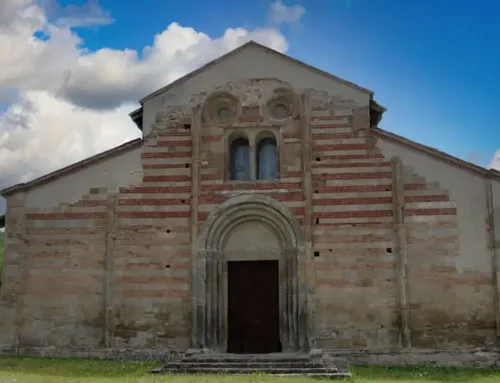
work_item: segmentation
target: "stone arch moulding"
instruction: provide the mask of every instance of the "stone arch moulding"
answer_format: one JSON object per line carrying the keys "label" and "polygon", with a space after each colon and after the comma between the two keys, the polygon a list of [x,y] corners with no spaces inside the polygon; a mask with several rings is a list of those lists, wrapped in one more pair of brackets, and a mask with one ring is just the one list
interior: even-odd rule
{"label": "stone arch moulding", "polygon": [[223,353],[227,351],[227,260],[223,250],[228,233],[243,222],[261,223],[276,233],[282,247],[279,254],[280,314],[280,338],[284,352],[306,351],[312,348],[311,340],[313,336],[308,331],[312,315],[309,293],[313,290],[307,286],[305,267],[304,239],[299,221],[284,204],[268,196],[257,194],[246,194],[230,198],[214,209],[207,219],[202,230],[197,239],[197,249],[192,256],[191,323],[190,347],[195,350],[205,350]]}

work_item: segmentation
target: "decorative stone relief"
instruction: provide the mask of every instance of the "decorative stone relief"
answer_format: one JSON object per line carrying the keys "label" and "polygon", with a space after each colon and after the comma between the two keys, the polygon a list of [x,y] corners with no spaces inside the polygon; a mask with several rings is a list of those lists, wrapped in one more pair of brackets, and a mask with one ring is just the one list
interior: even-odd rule
{"label": "decorative stone relief", "polygon": [[206,122],[212,123],[219,126],[229,126],[241,113],[241,105],[239,99],[234,95],[226,91],[218,90],[209,95],[203,104],[203,120]]}
{"label": "decorative stone relief", "polygon": [[296,96],[292,89],[288,88],[276,88],[267,102],[265,110],[266,115],[270,122],[274,124],[279,124],[288,123],[296,114],[299,109],[298,101]]}

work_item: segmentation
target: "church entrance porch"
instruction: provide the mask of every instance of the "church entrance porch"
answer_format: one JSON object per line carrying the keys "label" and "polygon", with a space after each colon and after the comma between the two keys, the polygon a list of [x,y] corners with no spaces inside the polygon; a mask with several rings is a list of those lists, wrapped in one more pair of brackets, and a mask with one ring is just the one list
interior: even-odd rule
{"label": "church entrance porch", "polygon": [[281,352],[281,345],[279,335],[279,266],[278,261],[228,261],[228,353],[252,353],[253,354]]}
{"label": "church entrance porch", "polygon": [[308,284],[303,236],[298,220],[284,204],[264,195],[248,194],[230,198],[213,210],[205,222],[192,255],[191,294],[191,340],[191,351],[202,350],[212,353],[249,353],[298,352],[311,350],[313,287]]}

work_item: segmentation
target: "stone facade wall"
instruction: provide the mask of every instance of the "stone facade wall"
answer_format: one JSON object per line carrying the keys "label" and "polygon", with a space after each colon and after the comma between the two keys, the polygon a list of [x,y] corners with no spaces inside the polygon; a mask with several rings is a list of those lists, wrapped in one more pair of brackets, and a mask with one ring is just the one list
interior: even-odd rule
{"label": "stone facade wall", "polygon": [[[266,101],[281,94],[287,85],[275,80],[258,80],[226,84],[215,91],[232,93],[239,100],[241,111],[231,125],[215,124],[205,116],[207,94],[194,95],[189,105],[169,108],[158,115],[154,125],[144,139],[141,158],[143,173],[142,183],[110,191],[95,184],[80,201],[50,209],[24,208],[22,192],[8,198],[4,276],[0,299],[0,346],[45,349],[67,349],[96,354],[96,350],[130,350],[149,355],[184,351],[192,345],[197,302],[193,298],[198,281],[191,280],[198,259],[193,258],[199,251],[197,240],[212,212],[233,196],[262,194],[283,204],[301,226],[305,246],[300,245],[298,283],[292,287],[306,298],[313,346],[330,350],[354,350],[435,349],[495,347],[496,343],[492,274],[460,269],[456,265],[459,231],[456,203],[449,198],[448,191],[414,173],[412,167],[398,158],[388,158],[378,149],[376,136],[371,133],[369,110],[350,101],[318,92],[296,90],[296,110],[284,124],[270,121]],[[274,181],[228,181],[228,148],[232,135],[242,133],[249,138],[252,153],[260,134],[274,134],[278,143],[279,179]],[[384,350],[385,359],[393,357]]]}
{"label": "stone facade wall", "polygon": [[[4,283],[2,287],[2,297],[8,297],[13,289],[15,293],[10,297],[15,301],[16,313],[12,334],[16,337],[16,345],[28,347],[77,345],[84,348],[100,347],[103,339],[103,295],[105,273],[106,235],[106,191],[98,189],[90,189],[90,193],[82,197],[81,201],[72,205],[63,205],[49,210],[28,208],[24,208],[22,198],[15,196],[8,198],[8,209],[6,226]],[[9,323],[3,323],[1,334],[8,333]]]}
{"label": "stone facade wall", "polygon": [[463,271],[459,266],[459,232],[456,203],[450,200],[448,191],[414,173],[411,164],[402,164],[400,158],[388,158],[377,148],[377,139],[363,123],[363,110],[354,110],[354,114],[334,113],[323,105],[313,111],[311,125],[313,144],[312,178],[314,187],[313,208],[313,226],[316,278],[316,330],[318,347],[330,349],[386,349],[396,347],[414,347],[424,349],[448,349],[458,347],[496,347],[494,303],[491,272]]}
{"label": "stone facade wall", "polygon": [[190,120],[185,123],[169,120],[169,115],[159,115],[156,130],[145,138],[141,157],[144,177],[142,184],[134,187],[121,188],[116,200],[114,271],[112,306],[112,340],[108,347],[133,349],[138,348],[173,350],[182,350],[188,347],[188,324],[187,319],[190,259],[191,144]]}

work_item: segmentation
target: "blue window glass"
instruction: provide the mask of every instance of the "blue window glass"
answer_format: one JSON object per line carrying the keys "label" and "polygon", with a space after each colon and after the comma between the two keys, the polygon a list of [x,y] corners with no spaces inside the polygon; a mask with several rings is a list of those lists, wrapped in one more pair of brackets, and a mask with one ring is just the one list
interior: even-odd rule
{"label": "blue window glass", "polygon": [[230,152],[230,180],[250,180],[250,159],[249,144],[248,139],[240,138],[235,140],[231,143]]}
{"label": "blue window glass", "polygon": [[257,160],[257,178],[261,180],[272,180],[278,178],[277,159],[276,140],[273,138],[265,138],[260,141],[258,145]]}

